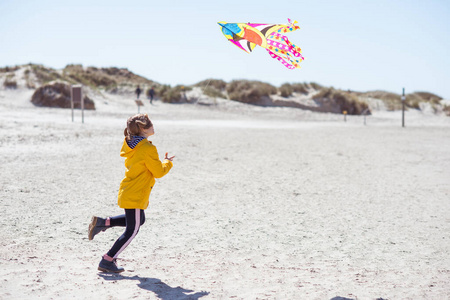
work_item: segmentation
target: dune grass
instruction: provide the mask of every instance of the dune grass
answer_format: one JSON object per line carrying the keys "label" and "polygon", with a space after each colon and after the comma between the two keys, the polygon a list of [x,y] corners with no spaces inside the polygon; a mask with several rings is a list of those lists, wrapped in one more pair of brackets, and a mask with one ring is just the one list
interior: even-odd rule
{"label": "dune grass", "polygon": [[55,80],[61,79],[65,79],[58,73],[54,70],[49,68],[47,68],[41,65],[31,65],[31,69],[32,71],[35,75],[37,79],[38,83],[42,85]]}
{"label": "dune grass", "polygon": [[[429,102],[433,107],[439,104],[442,98],[432,93],[426,92],[413,92],[405,95],[405,108],[420,109],[420,104],[424,102]],[[402,109],[402,103],[401,96],[402,95],[384,91],[371,91],[369,92],[361,93],[361,96],[373,98],[382,100],[385,104],[388,110],[393,111]]]}
{"label": "dune grass", "polygon": [[14,80],[10,80],[6,79],[3,84],[3,86],[7,89],[16,89],[17,87],[17,82]]}
{"label": "dune grass", "polygon": [[[6,79],[2,82],[4,88],[13,89],[17,88],[19,83],[14,78],[15,71],[25,67],[24,76],[27,88],[33,89],[54,81],[61,81],[70,84],[81,84],[95,90],[102,90],[114,93],[134,93],[136,86],[140,85],[143,90],[153,86],[156,94],[163,102],[172,103],[187,102],[185,92],[194,87],[200,87],[205,95],[212,98],[223,98],[256,105],[275,105],[271,97],[277,94],[287,98],[300,94],[305,95],[315,92],[314,100],[321,102],[328,107],[333,106],[333,112],[345,110],[350,114],[358,114],[368,108],[361,99],[368,98],[381,99],[389,111],[402,109],[401,95],[384,91],[354,92],[338,90],[326,87],[314,82],[294,83],[284,83],[279,88],[267,83],[254,80],[234,80],[228,83],[223,80],[211,78],[201,81],[191,86],[179,86],[162,85],[146,78],[133,73],[125,68],[111,67],[107,68],[87,67],[77,64],[69,64],[62,70],[58,71],[41,65],[30,63],[22,66],[8,66],[0,68],[0,73]],[[406,95],[405,106],[411,109],[420,109],[424,107],[423,103],[429,103],[436,112],[444,109],[446,113],[450,110],[448,107],[443,108],[440,96],[426,91],[418,91]]]}
{"label": "dune grass", "polygon": [[186,92],[192,89],[192,87],[181,85],[179,85],[172,87],[169,85],[161,85],[156,89],[156,93],[161,100],[162,101],[166,103],[180,103],[187,102],[187,100],[185,92]]}
{"label": "dune grass", "polygon": [[228,98],[234,100],[245,103],[252,104],[260,104],[263,97],[268,97],[277,93],[277,88],[267,83],[262,82],[258,81],[242,80],[234,80],[227,85],[226,90],[228,94]]}
{"label": "dune grass", "polygon": [[21,66],[17,66],[18,65],[14,66],[10,66],[0,67],[0,73],[4,73],[13,72],[19,69],[20,69]]}
{"label": "dune grass", "polygon": [[445,116],[450,116],[450,106],[446,105],[443,106],[443,112],[447,115]]}
{"label": "dune grass", "polygon": [[320,103],[325,106],[329,106],[336,113],[340,113],[345,112],[350,115],[359,115],[363,113],[370,113],[369,109],[367,104],[363,102],[353,93],[340,90],[336,90],[332,88],[323,89],[313,97],[314,100]]}
{"label": "dune grass", "polygon": [[227,83],[225,81],[218,79],[207,79],[194,84],[195,87],[200,87],[205,95],[210,97],[213,98],[227,98],[227,96],[223,93],[227,93],[226,92]]}
{"label": "dune grass", "polygon": [[203,88],[212,87],[217,90],[219,91],[223,91],[226,89],[227,85],[227,83],[223,80],[218,79],[214,79],[210,78],[212,79],[207,79],[194,84],[195,87],[201,87],[203,90]]}
{"label": "dune grass", "polygon": [[311,89],[317,90],[321,90],[323,87],[315,83],[311,82],[312,83],[308,83],[304,82],[306,83],[285,83],[278,88],[278,90],[281,96],[286,98],[291,96],[295,93],[297,93],[307,95]]}

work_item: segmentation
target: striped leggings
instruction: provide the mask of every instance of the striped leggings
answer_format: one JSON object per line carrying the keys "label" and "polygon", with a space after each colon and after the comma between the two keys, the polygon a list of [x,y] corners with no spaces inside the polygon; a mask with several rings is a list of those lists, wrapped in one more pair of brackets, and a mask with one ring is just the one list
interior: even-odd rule
{"label": "striped leggings", "polygon": [[126,227],[125,231],[117,240],[112,247],[108,252],[107,255],[113,258],[117,258],[120,253],[128,246],[137,234],[139,232],[140,226],[144,224],[145,220],[145,215],[144,210],[138,209],[125,209],[125,214],[113,217],[110,217],[110,226],[113,227],[118,226],[122,227]]}

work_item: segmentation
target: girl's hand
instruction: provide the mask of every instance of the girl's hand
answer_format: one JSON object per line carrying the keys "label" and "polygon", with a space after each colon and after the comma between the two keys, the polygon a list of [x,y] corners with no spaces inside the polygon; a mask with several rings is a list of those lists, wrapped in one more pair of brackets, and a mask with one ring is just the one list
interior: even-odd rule
{"label": "girl's hand", "polygon": [[168,161],[173,161],[173,160],[175,156],[168,157],[168,152],[166,152],[165,155],[165,159],[170,160]]}

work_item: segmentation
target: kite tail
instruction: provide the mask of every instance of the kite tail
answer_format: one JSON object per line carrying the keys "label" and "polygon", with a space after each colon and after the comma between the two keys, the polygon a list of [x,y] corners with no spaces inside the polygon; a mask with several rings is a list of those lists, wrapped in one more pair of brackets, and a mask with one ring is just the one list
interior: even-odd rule
{"label": "kite tail", "polygon": [[287,57],[287,58],[292,65],[296,68],[300,68],[300,67],[299,63],[303,60],[301,58],[300,60],[292,58],[290,54],[288,53],[286,53]]}
{"label": "kite tail", "polygon": [[282,58],[271,51],[272,50],[266,49],[269,53],[269,54],[272,58],[276,58],[279,61],[286,67],[289,69],[296,69],[294,68],[299,67],[298,65],[296,66],[292,65],[287,62]]}
{"label": "kite tail", "polygon": [[273,37],[277,40],[282,40],[287,44],[285,45],[277,41],[271,40],[268,39],[268,44],[275,47],[292,53],[295,57],[299,57],[301,60],[305,60],[301,54],[301,48],[291,43],[287,37],[278,33],[273,33],[272,32],[271,37]]}

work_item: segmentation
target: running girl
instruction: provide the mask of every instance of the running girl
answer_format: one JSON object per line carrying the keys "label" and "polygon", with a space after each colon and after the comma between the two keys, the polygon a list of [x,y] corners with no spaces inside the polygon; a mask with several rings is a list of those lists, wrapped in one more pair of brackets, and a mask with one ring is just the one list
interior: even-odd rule
{"label": "running girl", "polygon": [[125,210],[125,214],[104,219],[99,217],[93,216],[88,230],[89,240],[92,240],[96,234],[109,228],[118,226],[125,227],[125,231],[117,240],[112,247],[103,257],[99,265],[98,270],[105,272],[121,273],[125,269],[116,265],[116,259],[121,252],[127,247],[137,234],[141,226],[145,221],[145,217],[144,210],[148,207],[150,193],[155,183],[155,178],[160,178],[167,174],[173,165],[172,161],[175,156],[169,157],[167,152],[163,162],[160,161],[156,147],[146,139],[154,134],[154,128],[147,114],[138,114],[127,119],[127,127],[124,132],[125,138],[120,155],[125,158],[125,165],[126,169],[125,176],[120,185],[118,197],[118,205]]}

